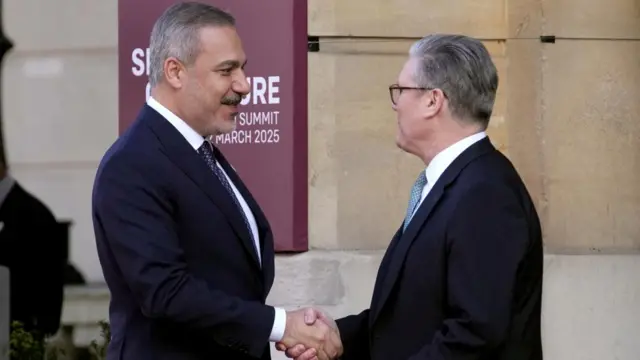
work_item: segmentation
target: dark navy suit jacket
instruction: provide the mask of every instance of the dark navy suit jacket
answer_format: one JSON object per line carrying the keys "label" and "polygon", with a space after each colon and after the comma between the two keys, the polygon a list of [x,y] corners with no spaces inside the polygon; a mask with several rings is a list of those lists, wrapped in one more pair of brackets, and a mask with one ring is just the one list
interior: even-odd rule
{"label": "dark navy suit jacket", "polygon": [[391,242],[380,266],[370,307],[358,315],[337,320],[344,347],[343,360],[542,360],[541,329],[541,304],[543,265],[543,251],[540,223],[532,201],[523,183],[510,161],[492,146],[486,137],[465,150],[442,174],[418,209],[405,232],[400,228]]}
{"label": "dark navy suit jacket", "polygon": [[249,233],[233,200],[200,156],[180,133],[156,111],[145,105],[135,122],[108,150],[98,169],[93,192],[93,218],[99,258],[111,295],[109,314],[112,336],[107,358],[111,360],[154,360],[269,359],[269,338],[274,320],[274,309],[264,304],[274,279],[274,252],[272,234],[267,220],[250,193],[220,152],[216,150],[217,158],[250,207],[258,224],[262,258],[261,267]]}

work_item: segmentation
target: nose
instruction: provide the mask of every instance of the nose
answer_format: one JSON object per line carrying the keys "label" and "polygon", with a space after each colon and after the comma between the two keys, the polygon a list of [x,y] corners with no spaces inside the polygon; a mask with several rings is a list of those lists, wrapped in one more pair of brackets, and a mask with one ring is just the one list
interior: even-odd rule
{"label": "nose", "polygon": [[237,80],[233,82],[233,88],[234,92],[239,93],[237,94],[246,95],[250,93],[251,87],[244,73],[240,76],[239,76]]}

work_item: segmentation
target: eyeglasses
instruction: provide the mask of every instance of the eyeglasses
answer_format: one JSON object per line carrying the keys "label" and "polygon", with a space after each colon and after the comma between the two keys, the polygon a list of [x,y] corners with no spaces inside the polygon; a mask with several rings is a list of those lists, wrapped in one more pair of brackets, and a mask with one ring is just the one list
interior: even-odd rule
{"label": "eyeglasses", "polygon": [[407,87],[399,86],[398,84],[394,84],[389,86],[389,92],[391,100],[394,106],[395,105],[396,105],[400,95],[401,95],[402,91],[407,90],[420,90],[424,91],[429,90],[434,90],[434,88],[420,87]]}

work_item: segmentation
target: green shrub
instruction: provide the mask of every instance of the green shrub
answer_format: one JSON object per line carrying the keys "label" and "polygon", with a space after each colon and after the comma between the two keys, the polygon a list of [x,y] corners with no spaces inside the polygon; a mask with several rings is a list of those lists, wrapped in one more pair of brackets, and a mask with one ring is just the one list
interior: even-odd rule
{"label": "green shrub", "polygon": [[106,360],[106,351],[108,347],[111,337],[111,333],[109,323],[105,321],[99,322],[101,330],[101,334],[102,340],[100,344],[96,339],[92,341],[89,347],[89,350],[95,360]]}
{"label": "green shrub", "polygon": [[[11,325],[11,334],[9,344],[9,358],[12,360],[44,360],[47,354],[46,339],[40,336],[36,333],[27,331],[20,322],[13,322]],[[48,356],[46,358],[50,360],[57,360],[55,354],[52,357]]]}
{"label": "green shrub", "polygon": [[[9,356],[10,360],[66,360],[65,351],[59,348],[54,345],[49,343],[49,338],[45,338],[34,332],[26,331],[20,322],[13,322],[11,328],[11,332],[9,344]],[[101,341],[93,340],[89,346],[89,350],[94,360],[106,360],[106,352],[111,336],[109,323],[105,321],[100,321],[99,325],[101,329]]]}

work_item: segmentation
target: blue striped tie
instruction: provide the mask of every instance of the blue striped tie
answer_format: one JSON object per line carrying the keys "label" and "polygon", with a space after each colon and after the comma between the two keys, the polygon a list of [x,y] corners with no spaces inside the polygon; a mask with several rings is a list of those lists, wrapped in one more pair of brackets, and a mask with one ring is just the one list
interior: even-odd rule
{"label": "blue striped tie", "polygon": [[411,190],[409,202],[405,218],[403,227],[403,231],[405,231],[412,218],[418,204],[419,204],[422,194],[422,192],[427,183],[425,171],[421,171],[413,186]]}

